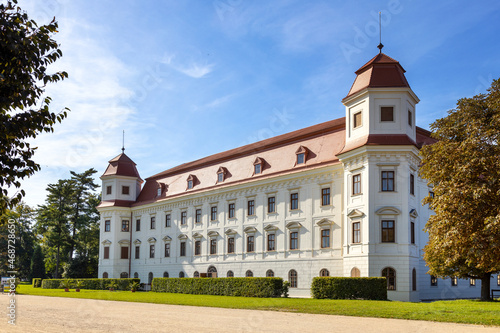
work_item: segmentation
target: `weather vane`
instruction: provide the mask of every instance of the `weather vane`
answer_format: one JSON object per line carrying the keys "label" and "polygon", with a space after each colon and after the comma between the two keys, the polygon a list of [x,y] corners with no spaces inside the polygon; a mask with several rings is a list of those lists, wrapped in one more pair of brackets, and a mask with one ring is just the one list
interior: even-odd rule
{"label": "weather vane", "polygon": [[379,52],[381,53],[384,46],[381,41],[381,12],[379,12],[379,34],[380,42],[378,46],[376,47],[378,47],[380,51]]}

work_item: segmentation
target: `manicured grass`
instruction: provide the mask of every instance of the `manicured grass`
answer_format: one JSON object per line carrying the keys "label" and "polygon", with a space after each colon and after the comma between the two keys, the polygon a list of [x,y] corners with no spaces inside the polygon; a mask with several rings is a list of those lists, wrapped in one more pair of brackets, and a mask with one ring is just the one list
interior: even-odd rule
{"label": "manicured grass", "polygon": [[21,285],[18,291],[19,294],[93,299],[151,303],[245,309],[279,311],[319,314],[406,319],[474,324],[496,326],[500,326],[500,302],[483,302],[471,300],[439,301],[428,303],[418,303],[387,301],[330,300],[282,298],[255,298],[220,296],[197,295],[147,292],[111,291],[82,290],[76,293],[73,288],[69,293],[61,289],[50,289],[34,288],[30,285]]}

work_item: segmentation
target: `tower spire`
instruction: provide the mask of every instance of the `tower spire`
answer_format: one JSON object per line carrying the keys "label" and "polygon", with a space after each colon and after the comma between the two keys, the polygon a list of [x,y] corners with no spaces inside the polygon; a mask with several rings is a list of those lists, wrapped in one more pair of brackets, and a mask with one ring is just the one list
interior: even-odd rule
{"label": "tower spire", "polygon": [[122,152],[123,154],[125,150],[124,143],[124,131],[123,129],[122,143]]}
{"label": "tower spire", "polygon": [[381,41],[381,12],[379,12],[379,38],[380,42],[378,46],[377,46],[379,49],[379,53],[381,53],[384,46]]}

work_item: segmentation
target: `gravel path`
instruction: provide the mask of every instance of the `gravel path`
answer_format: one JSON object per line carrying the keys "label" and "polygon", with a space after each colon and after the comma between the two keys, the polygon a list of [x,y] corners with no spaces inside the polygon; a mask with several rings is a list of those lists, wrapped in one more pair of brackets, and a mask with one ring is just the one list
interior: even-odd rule
{"label": "gravel path", "polygon": [[365,333],[385,331],[392,332],[451,332],[455,333],[500,332],[500,328],[469,325],[390,319],[366,318],[264,311],[197,307],[81,299],[20,295],[16,295],[16,327],[7,323],[7,316],[9,297],[1,294],[0,298],[2,318],[0,322],[0,332],[69,332],[73,333],[86,332],[248,332],[359,332]]}

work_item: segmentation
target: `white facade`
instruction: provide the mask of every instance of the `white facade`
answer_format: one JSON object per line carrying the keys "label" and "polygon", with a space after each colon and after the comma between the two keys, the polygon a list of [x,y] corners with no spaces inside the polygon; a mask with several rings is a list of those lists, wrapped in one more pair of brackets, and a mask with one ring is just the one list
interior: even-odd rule
{"label": "white facade", "polygon": [[[421,253],[428,239],[423,229],[431,211],[420,203],[430,192],[426,182],[418,177],[418,131],[425,136],[424,131],[415,126],[416,105],[419,100],[409,87],[373,87],[367,86],[343,99],[346,110],[345,124],[342,131],[344,148],[335,153],[339,160],[297,168],[298,159],[289,169],[260,178],[251,173],[245,178],[217,188],[218,183],[202,188],[206,181],[201,180],[201,191],[175,190],[181,172],[191,175],[204,174],[215,163],[186,170],[176,170],[171,178],[158,176],[158,194],[155,200],[141,200],[140,192],[156,191],[147,185],[157,180],[148,179],[143,189],[141,178],[109,173],[103,175],[103,202],[99,209],[101,217],[99,277],[138,277],[147,284],[151,277],[178,277],[183,274],[187,277],[216,271],[218,277],[226,277],[231,271],[234,277],[245,277],[249,271],[256,277],[263,277],[271,271],[276,276],[297,281],[297,287],[289,289],[292,296],[309,296],[312,279],[326,270],[330,276],[380,276],[391,271],[389,298],[395,300],[416,301],[430,299],[480,297],[480,280],[472,287],[469,281],[459,280],[457,286],[452,286],[450,280],[437,280],[437,285],[432,285]],[[331,138],[312,133],[308,138],[298,135],[296,140],[287,139],[282,145],[316,147],[315,142]],[[273,156],[286,153],[282,147],[268,156],[270,170],[279,163],[272,160]],[[258,157],[271,149],[263,146],[262,151],[254,147],[248,159]],[[383,106],[392,108],[393,116],[381,114]],[[320,156],[321,148],[310,149],[312,156]],[[226,165],[242,158],[227,156]],[[129,195],[122,194],[121,186],[130,186]],[[270,198],[274,198],[275,210],[269,213]],[[492,281],[492,288],[496,288],[497,281]],[[246,165],[239,161],[238,168]],[[253,248],[249,243],[253,236]],[[108,195],[108,186],[113,187]]]}

